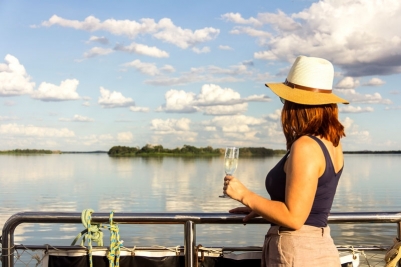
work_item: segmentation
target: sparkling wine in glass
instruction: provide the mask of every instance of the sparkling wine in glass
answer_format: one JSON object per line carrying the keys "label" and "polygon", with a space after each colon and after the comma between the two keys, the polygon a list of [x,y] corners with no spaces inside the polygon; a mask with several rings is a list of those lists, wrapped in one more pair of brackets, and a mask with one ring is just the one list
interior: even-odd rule
{"label": "sparkling wine in glass", "polygon": [[[233,175],[233,174],[237,168],[238,163],[239,149],[238,147],[226,147],[225,154],[224,165],[225,163],[225,171],[226,175]],[[224,198],[228,197],[227,193],[222,195],[218,197]]]}

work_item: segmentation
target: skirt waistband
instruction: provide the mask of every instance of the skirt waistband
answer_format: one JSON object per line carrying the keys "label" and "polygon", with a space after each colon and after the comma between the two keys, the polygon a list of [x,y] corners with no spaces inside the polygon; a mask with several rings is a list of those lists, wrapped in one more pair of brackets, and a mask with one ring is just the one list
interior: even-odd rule
{"label": "skirt waistband", "polygon": [[273,235],[288,235],[299,236],[320,237],[330,237],[330,228],[329,226],[323,227],[318,227],[306,225],[303,225],[300,229],[296,230],[280,226],[271,226],[266,236]]}

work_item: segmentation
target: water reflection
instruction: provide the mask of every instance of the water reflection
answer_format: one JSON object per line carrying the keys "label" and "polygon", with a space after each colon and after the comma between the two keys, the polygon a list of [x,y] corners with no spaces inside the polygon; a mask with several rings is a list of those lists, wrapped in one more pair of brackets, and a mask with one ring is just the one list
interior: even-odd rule
{"label": "water reflection", "polygon": [[[12,214],[23,211],[54,211],[77,212],[90,208],[98,212],[197,212],[225,212],[240,204],[234,200],[218,198],[222,191],[224,172],[223,157],[125,157],[113,158],[103,154],[63,154],[56,155],[20,157],[5,155],[0,155],[0,186],[3,190],[0,196],[0,228]],[[397,175],[401,172],[400,155],[345,155],[345,167],[333,205],[332,212],[387,211],[401,211],[400,198],[398,192],[401,182]],[[197,243],[209,246],[224,246],[233,245],[233,241],[238,245],[261,245],[269,225],[197,225]],[[183,244],[183,225],[122,225],[120,231],[126,245],[157,245],[174,246]],[[392,224],[349,224],[345,225],[331,225],[332,233],[337,244],[359,245],[364,244],[390,244],[396,233],[396,226]],[[69,245],[77,234],[82,230],[83,225],[37,225],[26,224],[16,227],[16,241],[28,244],[38,244]],[[264,185],[265,176],[281,157],[241,158],[235,176],[253,191],[267,197]]]}

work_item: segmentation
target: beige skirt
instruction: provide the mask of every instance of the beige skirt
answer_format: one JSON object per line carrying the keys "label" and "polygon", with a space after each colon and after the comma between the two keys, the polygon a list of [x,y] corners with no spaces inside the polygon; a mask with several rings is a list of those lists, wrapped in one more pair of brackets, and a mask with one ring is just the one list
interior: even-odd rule
{"label": "beige skirt", "polygon": [[339,254],[330,235],[330,229],[328,226],[322,228],[304,225],[298,230],[293,230],[278,226],[272,226],[269,230],[266,236],[263,248],[262,260],[261,267],[285,267],[290,266],[295,267],[308,266],[314,266],[337,267],[341,266]]}

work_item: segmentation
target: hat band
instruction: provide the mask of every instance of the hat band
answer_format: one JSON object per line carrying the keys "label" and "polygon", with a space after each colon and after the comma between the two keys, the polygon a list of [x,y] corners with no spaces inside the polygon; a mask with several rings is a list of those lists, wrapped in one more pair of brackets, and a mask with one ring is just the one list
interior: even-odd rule
{"label": "hat band", "polygon": [[315,88],[309,87],[304,86],[295,84],[290,82],[286,79],[287,80],[283,83],[286,85],[293,88],[294,89],[299,89],[309,91],[320,93],[332,93],[332,90],[328,90]]}

